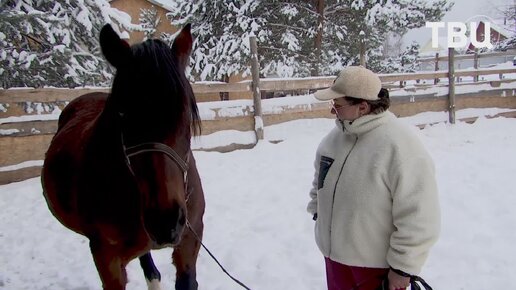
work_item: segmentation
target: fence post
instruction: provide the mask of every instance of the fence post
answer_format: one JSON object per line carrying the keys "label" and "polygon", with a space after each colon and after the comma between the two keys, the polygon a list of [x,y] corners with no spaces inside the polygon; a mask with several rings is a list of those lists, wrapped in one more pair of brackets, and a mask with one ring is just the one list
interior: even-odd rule
{"label": "fence post", "polygon": [[[436,53],[435,60],[435,71],[438,71],[439,69],[439,53]],[[436,79],[438,78],[434,79],[434,85],[438,83],[438,79]]]}
{"label": "fence post", "polygon": [[359,35],[360,45],[360,65],[364,67],[366,67],[366,58],[365,53],[366,55],[365,40],[365,35],[364,31],[360,31]]}
{"label": "fence post", "polygon": [[253,94],[254,116],[254,127],[257,141],[264,139],[263,126],[262,112],[261,103],[261,95],[259,85],[260,80],[259,71],[259,65],[258,58],[256,36],[252,36],[248,39],[250,40],[251,60],[252,88]]}
{"label": "fence post", "polygon": [[[401,80],[399,86],[401,88],[405,87],[404,86],[404,82],[405,81]],[[404,64],[404,61],[402,57],[401,61],[401,65],[403,68]]]}
{"label": "fence post", "polygon": [[[474,69],[477,70],[479,65],[478,48],[475,48],[474,57]],[[479,78],[478,74],[477,76],[476,74],[474,77],[474,82],[478,82]]]}
{"label": "fence post", "polygon": [[448,69],[449,91],[449,121],[451,124],[455,124],[455,79],[454,58],[454,52],[455,52],[454,48],[449,48],[448,51]]}

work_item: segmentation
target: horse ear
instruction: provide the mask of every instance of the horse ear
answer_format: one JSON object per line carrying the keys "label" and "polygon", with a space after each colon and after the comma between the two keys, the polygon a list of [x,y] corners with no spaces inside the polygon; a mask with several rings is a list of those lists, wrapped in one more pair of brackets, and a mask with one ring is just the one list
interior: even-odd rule
{"label": "horse ear", "polygon": [[108,61],[110,63],[117,68],[118,68],[129,59],[130,53],[131,53],[130,46],[127,42],[121,39],[118,35],[113,29],[110,24],[106,24],[101,30],[99,39],[102,52]]}
{"label": "horse ear", "polygon": [[181,31],[175,39],[172,48],[172,53],[175,54],[179,61],[179,62],[184,69],[188,65],[190,55],[192,50],[192,45],[193,39],[191,33],[191,24],[187,24]]}

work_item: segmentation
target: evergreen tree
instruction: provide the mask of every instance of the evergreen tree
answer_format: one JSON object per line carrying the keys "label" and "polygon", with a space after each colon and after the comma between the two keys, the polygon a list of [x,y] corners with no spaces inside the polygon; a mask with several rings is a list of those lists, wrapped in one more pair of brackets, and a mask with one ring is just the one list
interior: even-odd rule
{"label": "evergreen tree", "polygon": [[112,18],[127,29],[134,28],[125,19],[119,11],[114,11],[105,0],[84,0],[70,1],[66,0],[46,1],[20,0],[2,0],[0,4],[0,85],[5,88],[12,87],[40,87],[44,86],[67,87],[73,87],[85,85],[108,85],[111,77],[111,69],[101,56],[98,41],[99,32],[103,25],[110,22]]}
{"label": "evergreen tree", "polygon": [[385,73],[408,73],[418,71],[420,63],[419,58],[419,51],[420,47],[417,42],[413,42],[411,45],[407,46],[405,50],[397,57],[389,57],[381,62],[381,68],[378,72]]}
{"label": "evergreen tree", "polygon": [[139,20],[144,32],[145,36],[144,40],[149,39],[155,38],[155,34],[158,26],[161,22],[157,9],[153,6],[149,9],[140,9],[140,16]]}
{"label": "evergreen tree", "polygon": [[[265,75],[291,76],[330,75],[334,74],[346,66],[359,63],[360,45],[361,40],[365,43],[368,60],[367,65],[374,70],[381,69],[382,51],[382,43],[389,32],[403,33],[409,29],[425,26],[425,21],[437,21],[454,5],[446,0],[433,1],[419,0],[312,0],[305,1],[287,0],[238,0],[232,1],[198,0],[190,1],[172,0],[175,12],[170,13],[174,25],[182,25],[187,22],[194,22],[194,31],[197,37],[193,58],[192,74],[201,79],[220,79],[225,75],[240,72],[249,73],[247,60],[249,56],[248,37],[255,34],[258,40],[261,72]],[[359,37],[359,31],[364,31],[364,38]]]}
{"label": "evergreen tree", "polygon": [[402,72],[414,72],[418,70],[420,65],[419,58],[419,52],[420,46],[417,42],[413,42],[412,44],[407,47],[405,51],[401,54],[400,59],[402,66],[403,67]]}
{"label": "evergreen tree", "polygon": [[[445,12],[450,10],[454,3],[444,0],[435,1],[417,0],[374,0],[370,1],[356,0],[327,0],[323,12],[323,24],[324,30],[322,55],[319,61],[320,71],[324,74],[334,74],[345,66],[353,64],[359,64],[360,50],[360,42],[364,41],[367,53],[367,66],[375,71],[381,70],[381,60],[383,56],[383,43],[388,34],[392,32],[402,34],[411,29],[424,26],[426,21],[437,21],[443,17]],[[363,30],[365,34],[363,38],[358,34]]]}
{"label": "evergreen tree", "polygon": [[196,0],[192,1],[172,0],[171,6],[175,8],[173,12],[166,14],[169,18],[173,19],[172,24],[181,27],[188,23],[193,23],[192,29],[196,39],[194,43],[192,58],[191,74],[199,79],[214,79],[218,80],[225,79],[232,74],[239,73],[250,74],[248,59],[250,54],[249,43],[249,36],[257,35],[261,42],[268,36],[265,30],[264,20],[257,10],[260,2],[255,0],[220,1],[214,0]]}

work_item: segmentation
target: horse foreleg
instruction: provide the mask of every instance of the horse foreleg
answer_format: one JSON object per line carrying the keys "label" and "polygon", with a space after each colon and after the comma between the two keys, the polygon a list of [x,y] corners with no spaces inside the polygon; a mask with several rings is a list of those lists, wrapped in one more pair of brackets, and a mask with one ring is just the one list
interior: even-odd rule
{"label": "horse foreleg", "polygon": [[93,256],[96,267],[103,285],[103,290],[124,290],[127,283],[127,276],[125,266],[122,261],[121,257],[114,255],[115,251],[109,247],[93,241],[90,241],[90,246],[91,252]]}
{"label": "horse foreleg", "polygon": [[[174,264],[176,268],[176,275],[175,290],[198,290],[198,284],[196,280],[196,263],[198,254],[200,247],[200,243],[190,229],[187,229],[179,245],[175,247],[172,256]],[[200,235],[202,234],[202,226],[195,231]]]}
{"label": "horse foreleg", "polygon": [[152,256],[150,252],[147,253],[139,257],[141,268],[142,268],[147,282],[148,288],[150,290],[161,290],[160,282],[161,280],[161,275],[159,271],[156,267],[153,261]]}

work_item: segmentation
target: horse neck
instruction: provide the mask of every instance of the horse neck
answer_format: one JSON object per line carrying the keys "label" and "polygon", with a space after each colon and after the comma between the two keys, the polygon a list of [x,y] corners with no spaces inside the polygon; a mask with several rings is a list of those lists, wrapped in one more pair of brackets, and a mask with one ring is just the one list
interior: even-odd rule
{"label": "horse neck", "polygon": [[121,118],[110,96],[109,96],[104,107],[95,120],[91,124],[88,129],[91,135],[90,142],[93,145],[97,144],[101,147],[99,149],[105,148],[105,150],[113,150],[113,146],[115,149],[121,146]]}

